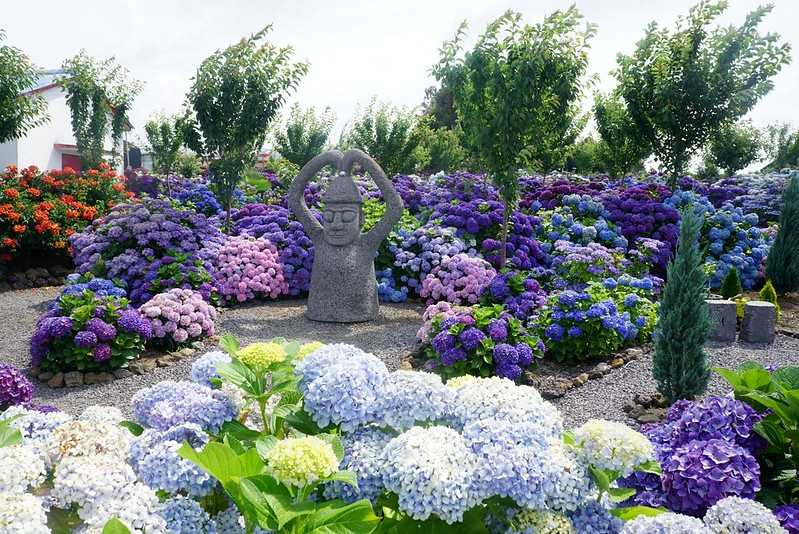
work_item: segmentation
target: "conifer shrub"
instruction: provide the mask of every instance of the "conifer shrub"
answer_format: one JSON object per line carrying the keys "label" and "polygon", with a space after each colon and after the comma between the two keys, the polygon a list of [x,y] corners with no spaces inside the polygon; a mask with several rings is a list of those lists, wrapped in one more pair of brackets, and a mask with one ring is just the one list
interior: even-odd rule
{"label": "conifer shrub", "polygon": [[759,293],[760,298],[764,301],[769,302],[775,305],[776,309],[777,318],[779,319],[780,315],[780,308],[777,297],[776,291],[770,279],[769,278]]}
{"label": "conifer shrub", "polygon": [[721,295],[726,299],[731,299],[743,293],[743,289],[736,267],[731,267],[723,279],[721,289]]}
{"label": "conifer shrub", "polygon": [[782,294],[799,290],[799,177],[795,176],[783,193],[778,234],[768,256],[766,267],[766,275],[772,282],[777,293]]}

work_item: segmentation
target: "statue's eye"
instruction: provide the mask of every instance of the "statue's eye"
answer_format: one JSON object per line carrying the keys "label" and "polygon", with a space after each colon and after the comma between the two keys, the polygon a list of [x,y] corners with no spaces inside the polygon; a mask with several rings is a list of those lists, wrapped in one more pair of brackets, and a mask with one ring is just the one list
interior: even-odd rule
{"label": "statue's eye", "polygon": [[345,211],[341,213],[343,223],[348,223],[354,221],[356,216],[355,212],[353,211]]}
{"label": "statue's eye", "polygon": [[330,223],[334,222],[335,216],[335,212],[328,210],[326,211],[325,211],[323,215],[325,222]]}

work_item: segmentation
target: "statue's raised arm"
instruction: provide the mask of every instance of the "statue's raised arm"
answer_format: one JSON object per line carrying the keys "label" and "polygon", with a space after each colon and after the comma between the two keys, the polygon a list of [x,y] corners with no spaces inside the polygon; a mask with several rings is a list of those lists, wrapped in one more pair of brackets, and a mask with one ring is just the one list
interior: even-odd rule
{"label": "statue's raised arm", "polygon": [[338,168],[342,160],[342,154],[338,151],[332,150],[318,155],[312,159],[303,167],[298,175],[293,181],[288,193],[288,203],[289,207],[308,235],[314,242],[323,235],[323,227],[312,214],[305,201],[304,194],[306,186],[311,179],[327,165],[331,165]]}
{"label": "statue's raised arm", "polygon": [[382,242],[389,234],[394,225],[400,220],[404,207],[402,199],[396,191],[392,183],[374,160],[359,149],[350,149],[344,153],[340,168],[346,170],[350,170],[355,162],[359,163],[364,171],[368,172],[381,192],[386,206],[386,210],[381,220],[370,230],[364,234],[364,241],[371,247],[377,250]]}

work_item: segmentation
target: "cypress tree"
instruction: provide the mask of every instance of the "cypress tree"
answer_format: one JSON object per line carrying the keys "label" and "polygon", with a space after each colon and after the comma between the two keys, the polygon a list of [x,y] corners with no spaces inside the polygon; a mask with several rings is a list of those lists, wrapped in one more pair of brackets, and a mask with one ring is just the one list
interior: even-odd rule
{"label": "cypress tree", "polygon": [[664,290],[659,312],[659,318],[654,337],[653,375],[658,385],[658,389],[671,404],[680,399],[690,399],[705,391],[710,375],[710,371],[704,347],[710,328],[708,312],[705,300],[706,277],[702,265],[702,256],[699,245],[699,235],[702,223],[702,217],[695,213],[692,205],[683,210],[677,251],[673,261],[668,265],[667,284]]}
{"label": "cypress tree", "polygon": [[771,280],[778,293],[782,294],[799,290],[799,177],[794,176],[783,194],[778,234],[767,258],[766,271],[767,278]]}
{"label": "cypress tree", "polygon": [[778,301],[776,292],[774,287],[770,279],[768,279],[763,287],[759,292],[759,295],[762,300],[774,304],[776,308],[777,319],[779,319],[781,310]]}
{"label": "cypress tree", "polygon": [[743,293],[742,285],[737,270],[733,265],[728,271],[722,282],[721,289],[721,295],[726,299],[730,299]]}

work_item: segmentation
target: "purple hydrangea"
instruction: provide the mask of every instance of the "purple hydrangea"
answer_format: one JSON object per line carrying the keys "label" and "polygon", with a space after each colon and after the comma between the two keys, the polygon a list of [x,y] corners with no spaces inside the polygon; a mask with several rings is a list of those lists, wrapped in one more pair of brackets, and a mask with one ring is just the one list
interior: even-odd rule
{"label": "purple hydrangea", "polygon": [[83,348],[91,348],[95,346],[98,342],[98,338],[94,332],[86,331],[79,331],[75,336],[74,341],[76,346]]}
{"label": "purple hydrangea", "polygon": [[98,344],[94,349],[93,353],[93,357],[96,362],[100,363],[105,362],[111,359],[112,355],[112,350],[110,346],[106,344]]}
{"label": "purple hydrangea", "polygon": [[89,320],[84,327],[87,331],[94,333],[99,341],[105,342],[112,341],[117,334],[116,328],[99,318],[96,317]]}
{"label": "purple hydrangea", "polygon": [[151,323],[142,316],[137,310],[131,309],[127,309],[121,313],[118,322],[119,327],[124,331],[137,333],[145,339],[149,339],[152,335],[152,330]]}
{"label": "purple hydrangea", "polygon": [[459,335],[459,339],[463,348],[469,351],[477,349],[480,345],[483,339],[485,339],[485,334],[477,328],[473,327],[468,327]]}
{"label": "purple hydrangea", "polygon": [[489,322],[488,331],[490,338],[496,342],[501,342],[506,340],[508,335],[507,322],[501,319],[495,319]]}
{"label": "purple hydrangea", "polygon": [[[671,423],[670,440],[670,445],[674,447],[685,444],[693,440],[723,439],[731,443],[742,446],[754,454],[758,452],[765,446],[765,442],[754,430],[754,426],[764,417],[747,404],[731,397],[712,396],[698,402],[688,402],[681,405],[681,414]],[[670,417],[676,417],[675,413]]]}
{"label": "purple hydrangea", "polygon": [[131,402],[134,416],[141,426],[163,430],[184,423],[195,423],[207,431],[216,432],[224,422],[234,419],[238,414],[238,410],[234,402],[225,393],[191,382],[162,381],[152,387],[139,390],[133,397]]}
{"label": "purple hydrangea", "polygon": [[799,534],[799,504],[786,504],[778,507],[774,510],[774,514],[780,522],[781,525],[791,534]]}
{"label": "purple hydrangea", "polygon": [[0,362],[0,410],[6,409],[10,406],[28,403],[31,399],[34,391],[34,387],[30,380],[17,369],[9,364]]}

